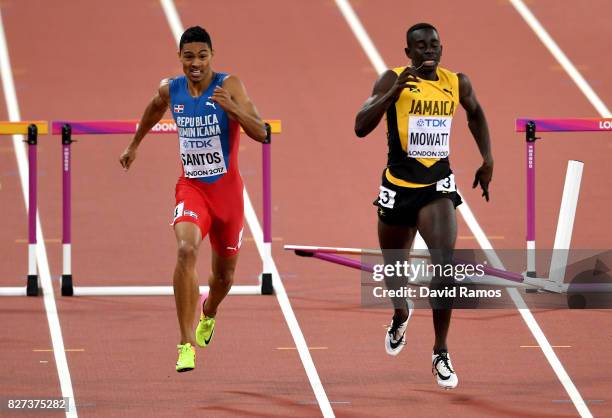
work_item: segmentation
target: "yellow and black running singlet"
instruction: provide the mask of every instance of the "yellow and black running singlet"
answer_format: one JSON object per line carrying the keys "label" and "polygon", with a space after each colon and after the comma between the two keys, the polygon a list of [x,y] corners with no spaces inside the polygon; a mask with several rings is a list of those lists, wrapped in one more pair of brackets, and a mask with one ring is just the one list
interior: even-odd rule
{"label": "yellow and black running singlet", "polygon": [[[387,169],[385,173],[387,180],[396,185],[406,187],[423,187],[434,183],[448,176],[451,172],[448,158],[450,151],[450,133],[453,116],[459,103],[458,75],[438,66],[437,71],[438,80],[434,81],[421,79],[411,87],[404,89],[396,103],[388,108],[386,115],[388,146],[389,147]],[[403,71],[405,66],[392,69],[398,75]]]}

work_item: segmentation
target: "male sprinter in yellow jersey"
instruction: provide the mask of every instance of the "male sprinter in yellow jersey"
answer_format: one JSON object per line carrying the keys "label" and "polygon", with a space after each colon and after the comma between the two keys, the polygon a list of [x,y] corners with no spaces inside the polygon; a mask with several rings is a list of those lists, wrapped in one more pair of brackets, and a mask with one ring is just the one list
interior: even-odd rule
{"label": "male sprinter in yellow jersey", "polygon": [[[455,111],[460,103],[467,113],[469,127],[484,161],[476,173],[473,186],[481,185],[485,199],[489,200],[488,187],[492,177],[493,165],[488,128],[483,111],[477,100],[469,80],[464,74],[452,72],[438,66],[442,53],[442,47],[437,29],[429,23],[420,23],[408,28],[406,54],[413,65],[386,71],[375,83],[372,93],[356,116],[355,132],[360,138],[368,135],[386,114],[388,145],[388,162],[383,174],[379,197],[375,203],[378,207],[378,232],[379,240],[386,264],[394,264],[400,256],[398,251],[384,251],[395,249],[411,249],[417,230],[421,234],[430,250],[433,265],[446,265],[451,262],[457,234],[455,207],[462,203],[457,193],[449,161],[450,149],[450,130]],[[452,312],[452,298],[434,298],[429,299],[432,307],[435,336],[432,359],[432,370],[439,386],[449,390],[457,386],[458,379],[450,360],[446,341]],[[385,339],[385,347],[388,354],[397,355],[405,345],[407,324],[412,312],[411,301],[398,297],[392,299],[395,311]],[[435,276],[430,288],[440,289],[453,287],[454,280]],[[386,286],[390,289],[398,289],[406,285],[406,277],[386,277]]]}

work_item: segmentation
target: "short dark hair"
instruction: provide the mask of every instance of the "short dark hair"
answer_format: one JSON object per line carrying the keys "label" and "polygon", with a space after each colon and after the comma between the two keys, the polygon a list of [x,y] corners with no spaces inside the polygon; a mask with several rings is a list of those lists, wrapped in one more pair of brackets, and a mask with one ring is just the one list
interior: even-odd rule
{"label": "short dark hair", "polygon": [[418,30],[425,29],[431,29],[438,33],[438,30],[432,25],[433,24],[421,22],[423,23],[419,23],[415,24],[408,29],[406,35],[406,42],[408,46],[410,43],[410,34]]}
{"label": "short dark hair", "polygon": [[193,26],[185,30],[180,39],[179,46],[179,51],[182,50],[184,44],[196,42],[200,42],[208,44],[209,48],[212,49],[212,43],[211,38],[208,32],[203,28],[199,26]]}

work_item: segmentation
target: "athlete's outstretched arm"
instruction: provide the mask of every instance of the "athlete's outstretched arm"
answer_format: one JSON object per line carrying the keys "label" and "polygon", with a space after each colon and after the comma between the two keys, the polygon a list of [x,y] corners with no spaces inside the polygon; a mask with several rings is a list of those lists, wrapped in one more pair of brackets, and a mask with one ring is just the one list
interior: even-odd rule
{"label": "athlete's outstretched arm", "polygon": [[211,98],[214,102],[218,103],[228,114],[230,118],[237,121],[244,130],[247,135],[258,142],[263,142],[267,135],[264,123],[247,94],[244,85],[236,76],[230,75],[223,82],[223,87],[216,87]]}
{"label": "athlete's outstretched arm", "polygon": [[375,83],[371,96],[365,102],[357,114],[355,124],[355,132],[358,137],[364,137],[374,130],[389,107],[397,101],[403,89],[410,86],[413,83],[419,82],[413,69],[407,67],[399,76],[389,69],[383,73]]}
{"label": "athlete's outstretched arm", "polygon": [[170,101],[168,79],[163,79],[157,92],[151,101],[146,107],[135,134],[133,138],[121,156],[119,162],[127,171],[136,157],[136,150],[145,136],[153,126],[161,120],[165,113]]}
{"label": "athlete's outstretched arm", "polygon": [[468,124],[470,130],[477,144],[483,160],[481,167],[476,172],[473,184],[473,188],[477,187],[479,183],[483,191],[483,195],[488,202],[489,200],[489,193],[488,189],[492,176],[494,163],[491,149],[489,132],[487,122],[482,108],[477,100],[470,81],[464,74],[458,73],[459,80],[460,102],[467,114]]}

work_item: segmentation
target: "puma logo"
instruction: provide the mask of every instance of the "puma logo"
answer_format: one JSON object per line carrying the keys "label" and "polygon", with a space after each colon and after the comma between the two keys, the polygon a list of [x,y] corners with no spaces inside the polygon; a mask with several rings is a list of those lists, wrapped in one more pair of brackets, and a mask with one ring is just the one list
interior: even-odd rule
{"label": "puma logo", "polygon": [[237,245],[235,247],[229,246],[226,247],[227,250],[236,251],[241,247],[243,235],[244,228],[242,228],[239,234]]}
{"label": "puma logo", "polygon": [[214,103],[210,101],[206,101],[205,105],[208,106],[214,107],[212,108],[216,110],[216,107]]}

